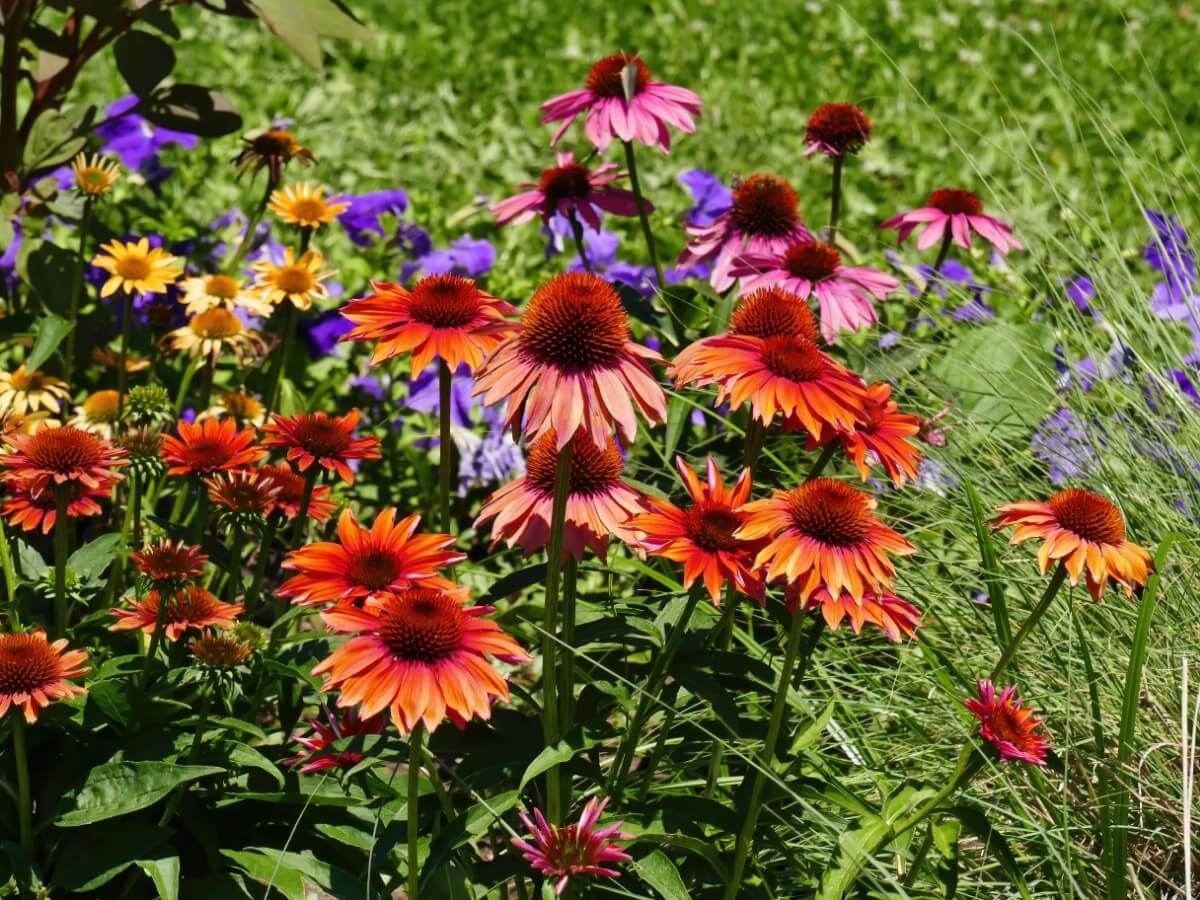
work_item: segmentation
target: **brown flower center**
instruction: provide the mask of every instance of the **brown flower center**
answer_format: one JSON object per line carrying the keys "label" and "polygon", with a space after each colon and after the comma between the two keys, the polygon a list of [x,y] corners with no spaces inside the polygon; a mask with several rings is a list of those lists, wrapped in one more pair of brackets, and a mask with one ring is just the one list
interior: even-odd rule
{"label": "brown flower center", "polygon": [[293,201],[290,205],[290,211],[293,217],[303,222],[311,222],[320,221],[327,213],[327,206],[323,200],[316,198],[301,198]]}
{"label": "brown flower center", "polygon": [[826,358],[814,344],[801,337],[776,337],[765,340],[762,352],[763,364],[772,374],[796,382],[806,382],[818,380],[826,370],[828,363]]}
{"label": "brown flower center", "polygon": [[[576,434],[571,446],[571,468],[569,480],[569,494],[574,495],[591,496],[605,492],[619,482],[623,467],[623,460],[614,442],[610,440],[605,448],[597,448],[582,431]],[[530,448],[527,460],[527,477],[529,483],[545,494],[554,494],[558,456],[555,434],[551,431],[541,436]]]}
{"label": "brown flower center", "polygon": [[37,370],[30,372],[26,371],[23,365],[10,374],[10,383],[15,390],[21,392],[28,392],[41,390],[45,382],[43,374]]}
{"label": "brown flower center", "polygon": [[789,492],[787,499],[793,529],[822,543],[835,546],[846,547],[859,543],[867,536],[869,530],[871,503],[869,495],[839,481],[821,477],[806,483]]}
{"label": "brown flower center", "polygon": [[223,307],[217,306],[203,312],[194,317],[191,321],[189,327],[199,338],[220,340],[227,339],[240,333],[243,329],[242,323],[235,313]]}
{"label": "brown flower center", "polygon": [[820,105],[808,119],[806,133],[806,142],[823,144],[838,154],[857,153],[871,137],[871,122],[859,106],[851,104],[832,103]]}
{"label": "brown flower center", "polygon": [[102,445],[96,437],[84,431],[70,427],[41,429],[33,435],[26,449],[26,454],[31,463],[37,468],[64,474],[92,467],[100,463],[103,454]]}
{"label": "brown flower center", "polygon": [[264,478],[259,478],[254,474],[240,475],[235,473],[220,479],[216,493],[219,502],[231,510],[242,512],[264,512],[274,500],[273,482]]}
{"label": "brown flower center", "polygon": [[0,695],[26,693],[48,686],[59,679],[61,671],[60,657],[47,642],[30,634],[8,634],[0,637]]}
{"label": "brown flower center", "polygon": [[799,221],[799,210],[797,196],[794,190],[786,180],[767,174],[754,174],[739,184],[733,191],[732,210],[732,221],[739,231],[749,236],[782,237],[792,233]]}
{"label": "brown flower center", "polygon": [[406,661],[433,664],[450,656],[460,648],[465,628],[465,616],[458,601],[444,592],[430,589],[410,589],[402,592],[387,600],[381,614],[380,636],[397,659]]}
{"label": "brown flower center", "polygon": [[982,210],[982,203],[976,195],[967,191],[955,189],[940,189],[932,192],[926,205],[935,208],[949,215],[959,214],[972,215],[979,215]]}
{"label": "brown flower center", "polygon": [[625,98],[623,75],[626,66],[632,64],[635,69],[634,95],[641,92],[650,81],[651,71],[637,55],[618,54],[603,58],[592,66],[586,80],[586,86],[595,96],[606,98]]}
{"label": "brown flower center", "polygon": [[382,549],[366,549],[351,557],[348,572],[349,580],[355,584],[363,586],[375,591],[385,589],[392,585],[401,574],[395,555]]}
{"label": "brown flower center", "polygon": [[418,282],[411,291],[410,314],[413,319],[437,329],[447,329],[462,328],[470,324],[477,316],[480,308],[479,291],[472,279],[450,274],[442,274],[427,277]]}
{"label": "brown flower center", "polygon": [[588,168],[578,164],[569,164],[564,166],[545,169],[539,179],[538,188],[545,196],[546,206],[551,209],[557,209],[560,202],[564,200],[585,197],[591,192]]}
{"label": "brown flower center", "polygon": [[1091,542],[1106,544],[1119,544],[1124,542],[1126,537],[1125,523],[1119,509],[1107,499],[1095,493],[1079,488],[1074,488],[1055,493],[1048,502],[1060,526],[1065,529]]}
{"label": "brown flower center", "polygon": [[792,276],[814,282],[818,282],[833,276],[840,263],[840,256],[834,248],[824,243],[816,241],[795,243],[789,247],[784,257],[783,266]]}
{"label": "brown flower center", "polygon": [[614,366],[629,338],[628,317],[615,290],[604,279],[589,273],[565,273],[557,276],[537,290],[531,299],[522,319],[522,346],[538,362],[570,372],[582,372]]}
{"label": "brown flower center", "polygon": [[117,261],[115,268],[118,275],[126,281],[138,281],[146,279],[151,273],[152,267],[147,257],[142,256],[126,255]]}
{"label": "brown flower center", "polygon": [[732,315],[730,321],[730,333],[761,338],[800,336],[815,344],[819,341],[819,330],[816,320],[807,303],[795,295],[776,287],[769,287],[754,292],[743,299]]}
{"label": "brown flower center", "polygon": [[297,416],[296,441],[301,447],[317,457],[337,457],[349,448],[351,438],[349,432],[336,422],[323,415]]}
{"label": "brown flower center", "polygon": [[281,266],[275,274],[275,283],[277,288],[284,293],[290,295],[304,295],[314,287],[314,280],[308,268],[299,264]]}
{"label": "brown flower center", "polygon": [[82,405],[84,414],[88,421],[96,423],[111,423],[117,419],[120,396],[119,392],[115,390],[100,390],[87,397]]}
{"label": "brown flower center", "polygon": [[739,543],[732,535],[742,523],[742,517],[728,507],[698,503],[686,512],[686,530],[689,537],[697,546],[708,552],[729,551],[738,547]]}
{"label": "brown flower center", "polygon": [[[216,598],[208,591],[197,585],[191,585],[184,591],[174,593],[168,602],[165,618],[167,623],[197,622],[211,617],[215,611]],[[162,597],[156,593],[155,611]]]}
{"label": "brown flower center", "polygon": [[229,276],[218,274],[209,276],[205,282],[205,294],[223,300],[232,301],[237,297],[240,289],[237,281]]}
{"label": "brown flower center", "polygon": [[278,157],[286,160],[296,153],[298,143],[289,131],[282,129],[271,129],[252,139],[251,144],[254,153],[261,157]]}

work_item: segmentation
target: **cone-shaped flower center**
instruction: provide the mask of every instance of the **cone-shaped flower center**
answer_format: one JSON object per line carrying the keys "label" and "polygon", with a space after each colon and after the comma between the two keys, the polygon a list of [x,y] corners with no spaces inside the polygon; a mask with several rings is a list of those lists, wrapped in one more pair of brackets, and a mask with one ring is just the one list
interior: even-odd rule
{"label": "cone-shaped flower center", "polygon": [[[619,481],[623,468],[623,460],[614,442],[610,440],[606,448],[597,448],[582,432],[578,432],[572,442],[569,493],[573,495],[591,496],[606,491]],[[554,494],[558,454],[555,433],[551,430],[541,436],[531,447],[527,459],[527,476],[530,483],[546,494]]]}
{"label": "cone-shaped flower center", "polygon": [[778,288],[770,287],[756,291],[744,298],[732,315],[730,321],[730,333],[761,338],[801,336],[815,344],[819,338],[818,325],[807,303],[795,295]]}
{"label": "cone-shaped flower center", "polygon": [[937,209],[949,215],[959,214],[972,215],[979,215],[982,210],[982,203],[976,195],[967,191],[955,189],[941,189],[931,192],[927,205]]}
{"label": "cone-shaped flower center", "polygon": [[135,556],[139,570],[156,580],[183,580],[197,576],[202,573],[205,557],[194,548],[184,544],[164,540],[148,547]]}
{"label": "cone-shaped flower center", "polygon": [[[192,585],[182,592],[176,592],[168,602],[165,619],[167,624],[203,620],[213,615],[216,609],[217,600],[210,592],[197,585]],[[157,603],[163,602],[160,594]]]}
{"label": "cone-shaped flower center", "polygon": [[310,272],[305,266],[298,264],[281,266],[275,276],[277,288],[287,294],[305,294],[314,287],[314,281]]}
{"label": "cone-shaped flower center", "polygon": [[149,261],[144,255],[125,255],[117,261],[115,268],[118,275],[128,281],[136,281],[145,279],[152,271]]}
{"label": "cone-shaped flower center", "polygon": [[230,338],[240,333],[243,329],[242,323],[236,314],[223,307],[217,306],[203,312],[194,317],[190,323],[190,328],[198,337],[219,340]]}
{"label": "cone-shaped flower center", "polygon": [[232,300],[236,298],[239,292],[239,286],[236,280],[226,275],[217,274],[209,276],[205,282],[205,294],[224,300]]}
{"label": "cone-shaped flower center", "polygon": [[323,415],[309,415],[296,417],[295,439],[299,446],[316,456],[333,457],[338,456],[348,448],[351,440],[348,430],[335,421]]}
{"label": "cone-shaped flower center", "polygon": [[633,94],[640,93],[650,81],[651,71],[637,55],[618,54],[606,57],[595,63],[586,79],[586,86],[595,96],[607,98],[623,98],[625,94],[622,74],[628,64],[632,64],[636,68]]}
{"label": "cone-shaped flower center", "polygon": [[287,160],[295,153],[297,143],[294,137],[289,131],[282,129],[271,129],[254,138],[251,144],[253,152],[256,156],[264,158],[275,157]]}
{"label": "cone-shaped flower center", "polygon": [[742,523],[741,517],[730,508],[701,502],[696,504],[687,511],[686,528],[689,538],[702,549],[709,552],[728,551],[737,547],[739,542],[732,535]]}
{"label": "cone-shaped flower center", "polygon": [[837,546],[851,546],[863,540],[867,536],[870,519],[871,500],[867,494],[836,480],[821,478],[806,483],[789,492],[788,505],[793,529],[825,544]]}
{"label": "cone-shaped flower center", "polygon": [[43,429],[34,434],[26,449],[26,454],[31,463],[39,469],[65,473],[98,465],[102,458],[102,447],[100,441],[89,433],[70,427]]}
{"label": "cone-shaped flower center", "polygon": [[796,382],[805,382],[817,380],[825,372],[827,365],[826,359],[819,349],[811,342],[801,337],[775,337],[765,340],[762,353],[763,363],[772,374]]}
{"label": "cone-shaped flower center", "polygon": [[275,497],[274,484],[269,478],[257,478],[250,472],[233,474],[218,481],[217,501],[232,510],[240,512],[264,512],[271,504]]}
{"label": "cone-shaped flower center", "polygon": [[250,644],[227,632],[209,632],[193,640],[190,645],[193,654],[198,661],[209,666],[221,668],[237,666],[248,658],[252,649]]}
{"label": "cone-shaped flower center", "polygon": [[354,583],[375,590],[381,590],[394,583],[401,573],[395,554],[379,549],[368,549],[352,556],[349,567],[349,578]]}
{"label": "cone-shaped flower center", "polygon": [[59,679],[61,670],[60,657],[47,642],[29,634],[8,634],[0,637],[0,695],[7,695],[28,693],[51,684]]}
{"label": "cone-shaped flower center", "polygon": [[589,273],[563,273],[543,285],[532,297],[522,319],[522,346],[540,363],[552,365],[569,372],[583,372],[612,366],[618,359],[629,337],[628,317],[615,290],[604,279]]}
{"label": "cone-shaped flower center", "polygon": [[289,205],[289,211],[293,217],[303,222],[319,221],[326,215],[328,208],[324,200],[318,197],[304,197],[293,200]]}
{"label": "cone-shaped flower center", "polygon": [[1124,519],[1117,507],[1102,496],[1079,488],[1074,488],[1059,492],[1050,498],[1049,503],[1061,527],[1085,539],[1096,543],[1117,544],[1124,542],[1126,535]]}
{"label": "cone-shaped flower center", "polygon": [[572,163],[564,166],[545,169],[539,178],[538,189],[545,195],[547,207],[555,209],[562,200],[584,197],[590,193],[591,187],[588,169],[581,165]]}
{"label": "cone-shaped flower center", "polygon": [[840,263],[839,253],[832,247],[822,242],[811,241],[794,244],[788,248],[783,262],[784,267],[792,276],[816,283],[833,276]]}
{"label": "cone-shaped flower center", "polygon": [[479,292],[474,282],[469,278],[448,274],[426,277],[414,286],[411,293],[410,312],[414,320],[439,329],[463,328],[474,320],[479,310]]}
{"label": "cone-shaped flower center", "polygon": [[754,174],[733,189],[732,220],[737,229],[747,235],[771,237],[782,237],[791,233],[800,219],[797,196],[794,190],[786,180],[767,174]]}
{"label": "cone-shaped flower center", "polygon": [[871,121],[858,106],[852,104],[832,103],[819,106],[810,117],[807,124],[806,140],[811,143],[818,142],[827,146],[839,154],[858,152],[871,137]]}
{"label": "cone-shaped flower center", "polygon": [[465,616],[458,601],[444,592],[430,589],[411,589],[387,598],[380,614],[381,621],[380,637],[398,659],[429,664],[435,663],[451,655],[460,647],[465,628]]}

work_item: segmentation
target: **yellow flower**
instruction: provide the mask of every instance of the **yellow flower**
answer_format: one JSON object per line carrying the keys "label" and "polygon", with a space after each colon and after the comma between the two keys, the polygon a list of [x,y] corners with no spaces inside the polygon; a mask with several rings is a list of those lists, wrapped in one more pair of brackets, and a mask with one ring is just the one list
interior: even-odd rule
{"label": "yellow flower", "polygon": [[120,167],[116,161],[108,159],[96,154],[89,158],[86,153],[81,152],[72,160],[71,167],[75,181],[76,188],[83,193],[93,196],[98,196],[109,192],[122,173]]}
{"label": "yellow flower", "polygon": [[235,419],[239,426],[253,425],[258,426],[265,424],[265,408],[259,400],[243,392],[228,392],[220,395],[217,404],[197,415],[196,420],[201,421],[208,418],[218,418],[229,416]]}
{"label": "yellow flower", "polygon": [[227,347],[235,351],[249,355],[266,355],[266,343],[258,333],[245,328],[239,317],[232,311],[218,305],[192,318],[189,324],[171,332],[163,339],[168,350],[186,352],[190,355],[195,356],[202,353],[215,358]]}
{"label": "yellow flower", "polygon": [[328,297],[327,289],[322,282],[333,275],[334,271],[320,271],[325,259],[317,250],[307,250],[297,261],[291,248],[286,248],[284,265],[278,267],[267,259],[254,264],[253,269],[256,279],[253,289],[261,300],[276,306],[288,300],[299,310],[305,310],[310,307],[314,298],[323,299]]}
{"label": "yellow flower", "polygon": [[69,421],[68,425],[111,440],[114,433],[114,426],[117,422],[120,405],[120,394],[115,390],[106,389],[97,391],[88,396],[75,410],[75,416]]}
{"label": "yellow flower", "polygon": [[0,411],[9,410],[21,415],[42,409],[57,412],[61,409],[61,402],[69,397],[68,387],[65,381],[45,374],[40,371],[26,372],[24,364],[12,372],[0,372]]}
{"label": "yellow flower", "polygon": [[238,306],[257,316],[269,316],[272,311],[271,305],[259,299],[236,278],[222,274],[214,274],[188,278],[180,283],[185,295],[182,299],[188,315],[195,316],[219,306],[228,309]]}
{"label": "yellow flower", "polygon": [[50,418],[50,412],[42,411],[23,414],[11,411],[0,412],[0,450],[2,450],[10,437],[19,434],[33,434],[39,429],[45,427],[58,427],[60,423],[56,420]]}
{"label": "yellow flower", "polygon": [[292,159],[297,159],[304,165],[309,165],[315,160],[311,151],[301,145],[290,132],[284,129],[273,128],[252,137],[244,137],[243,141],[245,146],[234,162],[239,177],[248,168],[253,168],[255,175],[261,168],[267,168],[272,181],[279,181],[284,166]]}
{"label": "yellow flower", "polygon": [[306,228],[315,228],[322,224],[329,223],[349,207],[349,202],[324,198],[325,187],[304,182],[297,185],[284,188],[273,192],[268,207],[285,223]]}
{"label": "yellow flower", "polygon": [[126,243],[115,240],[100,247],[106,253],[97,255],[91,263],[111,274],[101,289],[100,296],[107,297],[120,290],[132,293],[163,293],[183,271],[176,264],[173,257],[160,248],[151,248],[147,239],[143,238],[135,243]]}
{"label": "yellow flower", "polygon": [[[105,368],[118,369],[120,365],[120,354],[116,351],[105,348],[98,347],[92,350],[91,357],[92,361]],[[150,359],[131,354],[127,354],[125,361],[125,368],[127,373],[142,371],[150,367]]]}

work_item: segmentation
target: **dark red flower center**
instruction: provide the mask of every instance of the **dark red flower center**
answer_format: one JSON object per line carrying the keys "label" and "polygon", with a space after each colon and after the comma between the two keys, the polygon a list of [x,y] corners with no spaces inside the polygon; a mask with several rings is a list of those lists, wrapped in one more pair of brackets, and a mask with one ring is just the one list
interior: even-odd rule
{"label": "dark red flower center", "polygon": [[237,476],[223,479],[218,486],[217,495],[221,504],[235,511],[248,512],[263,512],[274,500],[273,485],[269,480],[263,479]]}
{"label": "dark red flower center", "polygon": [[[590,441],[584,432],[579,431],[571,443],[571,463],[569,481],[569,494],[574,495],[590,496],[606,492],[619,481],[623,470],[623,460],[614,442],[610,440],[605,448],[599,448]],[[546,494],[553,494],[555,486],[558,456],[555,434],[551,431],[542,435],[530,448],[527,459],[527,477],[529,483]]]}
{"label": "dark red flower center", "polygon": [[472,279],[450,274],[441,274],[427,277],[418,282],[411,291],[410,314],[414,320],[439,329],[463,328],[469,324],[477,317],[480,305],[478,289]]}
{"label": "dark red flower center", "polygon": [[851,546],[860,542],[867,536],[870,523],[870,499],[868,495],[842,482],[824,477],[806,483],[788,493],[788,506],[794,530],[825,544],[843,547]]}
{"label": "dark red flower center", "polygon": [[25,452],[28,459],[37,468],[62,474],[67,474],[96,466],[103,459],[103,449],[99,440],[90,433],[70,427],[62,427],[39,430],[27,444]]}
{"label": "dark red flower center", "polygon": [[339,423],[322,414],[297,417],[295,440],[300,447],[317,457],[337,457],[349,448],[351,439],[349,431]]}
{"label": "dark red flower center", "polygon": [[0,636],[0,695],[30,692],[47,686],[58,680],[61,670],[59,656],[46,641],[30,634],[10,634]]}
{"label": "dark red flower center", "polygon": [[827,369],[828,361],[822,352],[811,342],[801,337],[776,337],[765,340],[762,352],[763,364],[772,374],[796,382],[806,382],[818,380]]}
{"label": "dark red flower center", "polygon": [[818,143],[838,154],[857,153],[871,137],[871,122],[861,108],[852,104],[832,103],[819,106],[810,117],[807,123],[806,136],[806,143]]}
{"label": "dark red flower center", "polygon": [[771,237],[783,237],[792,233],[799,221],[799,208],[796,192],[786,180],[767,174],[754,174],[736,186],[733,192],[731,217],[736,228],[745,235]]}
{"label": "dark red flower center", "polygon": [[949,215],[959,214],[970,215],[979,215],[982,210],[982,204],[979,198],[971,192],[955,189],[940,189],[932,192],[927,203],[929,207],[935,208]]}
{"label": "dark red flower center", "polygon": [[834,276],[840,263],[840,256],[834,248],[822,242],[813,241],[795,243],[787,249],[782,266],[794,277],[807,280],[815,283]]}
{"label": "dark red flower center", "polygon": [[585,197],[591,192],[591,186],[588,169],[581,165],[572,163],[564,166],[545,169],[539,178],[538,189],[545,195],[546,207],[550,209],[557,209],[560,201]]}
{"label": "dark red flower center", "polygon": [[[197,585],[192,585],[183,591],[173,593],[168,602],[165,619],[169,623],[194,623],[211,617],[215,612],[217,600],[210,592]],[[155,591],[156,601],[152,604],[156,610],[161,598]]]}
{"label": "dark red flower center", "polygon": [[603,58],[592,66],[586,80],[586,87],[596,96],[606,98],[625,98],[623,75],[626,66],[632,64],[635,69],[634,95],[641,92],[650,81],[651,71],[637,55],[618,54]]}
{"label": "dark red flower center", "polygon": [[1030,736],[1029,729],[1021,724],[1014,714],[1015,710],[1008,704],[997,704],[990,712],[987,721],[987,726],[996,739],[1008,742],[1023,749]]}
{"label": "dark red flower center", "polygon": [[754,292],[743,299],[732,315],[730,321],[730,333],[761,338],[801,336],[815,344],[819,341],[819,330],[816,320],[807,303],[796,295],[776,287],[769,287]]}
{"label": "dark red flower center", "polygon": [[737,548],[740,542],[733,537],[734,533],[742,523],[742,517],[727,506],[710,505],[705,503],[697,503],[686,512],[686,528],[689,538],[699,547],[707,552],[730,551]]}
{"label": "dark red flower center", "polygon": [[569,372],[582,372],[613,366],[619,359],[629,337],[628,318],[617,293],[608,282],[591,273],[563,273],[544,284],[532,297],[522,319],[522,346],[539,363],[555,366]]}
{"label": "dark red flower center", "polygon": [[388,598],[380,614],[381,621],[380,636],[397,659],[413,662],[432,664],[447,658],[462,646],[462,639],[465,629],[465,616],[458,601],[444,592],[430,589],[410,589]]}
{"label": "dark red flower center", "polygon": [[585,867],[596,864],[589,834],[581,834],[578,824],[568,824],[553,828],[544,851],[547,860],[557,873],[574,874],[583,871]]}
{"label": "dark red flower center", "polygon": [[1119,544],[1125,541],[1126,534],[1124,520],[1118,508],[1104,497],[1081,488],[1074,488],[1055,493],[1048,502],[1060,526],[1065,529],[1091,542],[1106,544]]}
{"label": "dark red flower center", "polygon": [[392,585],[401,574],[401,569],[395,554],[382,549],[366,549],[351,557],[347,574],[350,581],[373,590],[383,590]]}

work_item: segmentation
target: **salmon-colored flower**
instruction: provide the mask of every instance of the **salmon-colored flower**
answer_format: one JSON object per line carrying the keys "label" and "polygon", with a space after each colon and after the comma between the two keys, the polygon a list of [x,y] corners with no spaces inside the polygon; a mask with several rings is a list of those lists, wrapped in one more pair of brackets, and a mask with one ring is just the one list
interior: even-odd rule
{"label": "salmon-colored flower", "polygon": [[734,534],[746,521],[741,508],[749,499],[751,488],[751,471],[744,468],[733,487],[727,489],[712,456],[706,462],[706,479],[702,482],[681,455],[676,460],[676,469],[691,498],[692,504],[684,510],[667,501],[648,496],[644,498],[649,511],[633,516],[626,525],[639,533],[635,546],[654,556],[659,556],[683,564],[685,590],[701,577],[714,605],[720,606],[720,591],[727,581],[740,592],[763,603],[764,587],[761,579],[753,570],[753,560],[762,544],[736,538]]}
{"label": "salmon-colored flower", "polygon": [[847,430],[837,431],[829,429],[817,436],[811,436],[807,448],[811,450],[838,439],[858,470],[863,481],[867,481],[872,465],[882,465],[892,482],[899,488],[907,479],[916,479],[923,455],[911,440],[921,431],[921,421],[919,417],[900,412],[898,406],[891,396],[891,386],[881,382],[868,386],[863,420]]}
{"label": "salmon-colored flower", "polygon": [[769,539],[754,561],[769,580],[783,580],[795,587],[799,600],[806,600],[824,586],[834,597],[846,593],[857,602],[869,591],[880,594],[889,592],[896,572],[889,556],[915,554],[916,548],[872,514],[876,503],[872,496],[835,479],[817,478],[790,490],[777,490],[771,497],[746,504],[747,522],[735,534],[747,540]]}
{"label": "salmon-colored flower", "polygon": [[1044,722],[1033,717],[1033,709],[1023,705],[1020,697],[1016,696],[1017,686],[1013,685],[1003,689],[998,696],[991,680],[978,681],[978,698],[965,699],[964,704],[980,721],[979,735],[995,747],[1002,759],[1022,762],[1032,765],[1044,765],[1049,743],[1045,735],[1038,732]]}
{"label": "salmon-colored flower", "polygon": [[338,707],[356,706],[364,719],[388,709],[395,726],[405,735],[422,720],[431,733],[447,716],[460,728],[474,717],[489,719],[493,698],[508,700],[506,679],[485,659],[489,655],[516,665],[530,659],[495,622],[482,618],[493,610],[486,606],[463,606],[467,590],[414,588],[391,594],[380,594],[364,609],[343,605],[334,606],[321,613],[325,624],[336,632],[353,635],[312,670],[314,675],[327,675],[322,691],[339,690]]}
{"label": "salmon-colored flower", "polygon": [[[563,553],[580,560],[586,547],[604,559],[610,536],[632,544],[638,536],[627,524],[632,515],[645,511],[641,495],[622,480],[623,459],[611,438],[598,448],[581,429],[572,443],[568,495],[564,524]],[[556,434],[551,430],[533,443],[526,461],[526,474],[501,487],[485,502],[475,523],[476,528],[492,519],[493,548],[503,539],[510,547],[520,546],[528,556],[549,543],[558,455]]]}
{"label": "salmon-colored flower", "polygon": [[561,896],[571,878],[583,875],[614,878],[621,874],[608,866],[613,863],[626,862],[632,859],[614,839],[625,841],[635,840],[635,835],[622,832],[623,822],[619,821],[603,827],[595,827],[609,800],[592,797],[587,802],[578,824],[556,825],[549,824],[539,809],[534,809],[534,819],[520,812],[520,818],[531,834],[532,842],[515,837],[510,840],[534,869],[553,881],[555,896]]}
{"label": "salmon-colored flower", "polygon": [[[169,593],[164,620],[164,632],[167,640],[176,641],[189,629],[202,630],[209,627],[224,629],[232,627],[244,608],[241,604],[231,604],[220,601],[211,593],[199,585],[190,585]],[[112,614],[117,621],[109,627],[111,631],[125,631],[140,630],[149,635],[155,633],[162,593],[155,588],[144,597],[132,603],[131,608],[113,609]]]}
{"label": "salmon-colored flower", "polygon": [[[287,519],[294,519],[300,512],[305,486],[305,477],[294,471],[290,465],[266,465],[258,469],[263,476],[272,479],[279,490],[274,499],[274,511],[278,511]],[[318,523],[326,521],[337,506],[329,500],[331,489],[328,485],[314,485],[305,516]]]}
{"label": "salmon-colored flower", "polygon": [[[26,531],[41,530],[43,534],[49,534],[54,528],[57,518],[57,499],[55,490],[43,490],[35,496],[31,491],[32,483],[12,477],[0,479],[6,495],[0,505],[0,512],[8,524]],[[103,511],[98,500],[108,500],[111,495],[111,487],[90,488],[78,482],[71,482],[68,487],[68,519],[98,515]]]}
{"label": "salmon-colored flower", "polygon": [[293,739],[304,749],[281,762],[297,769],[304,775],[336,769],[348,769],[358,764],[364,758],[362,753],[348,750],[340,751],[329,749],[338,741],[359,735],[382,735],[388,719],[382,714],[362,719],[355,708],[350,708],[339,717],[336,713],[327,711],[328,725],[317,719],[311,720],[312,732],[306,736],[297,736]]}
{"label": "salmon-colored flower", "polygon": [[128,451],[113,446],[109,441],[85,431],[70,427],[41,428],[33,434],[12,434],[8,440],[13,452],[0,455],[0,467],[8,470],[7,481],[22,481],[30,495],[37,496],[57,485],[79,485],[84,489],[107,490],[124,478],[118,469],[128,465]]}
{"label": "salmon-colored flower", "polygon": [[1125,523],[1120,511],[1113,503],[1100,495],[1080,488],[1072,488],[1055,493],[1047,502],[1020,502],[1001,506],[991,524],[997,529],[1016,525],[1011,544],[1017,544],[1036,538],[1044,541],[1038,553],[1039,570],[1045,575],[1052,562],[1062,560],[1072,586],[1086,573],[1087,589],[1096,601],[1100,600],[1110,578],[1124,589],[1127,596],[1145,585],[1153,564],[1150,554],[1140,546],[1127,540]]}
{"label": "salmon-colored flower", "polygon": [[946,188],[933,191],[924,207],[903,213],[887,220],[879,227],[898,230],[898,242],[902,243],[914,230],[923,230],[917,241],[917,249],[926,250],[946,237],[965,250],[971,246],[971,231],[975,232],[994,246],[1002,256],[1014,249],[1023,250],[1021,243],[1013,236],[1011,226],[982,213],[982,203],[976,195],[964,190]]}
{"label": "salmon-colored flower", "polygon": [[156,582],[182,582],[196,579],[202,576],[208,559],[199,546],[186,544],[182,541],[173,541],[166,538],[162,538],[131,554],[131,559],[141,573]]}
{"label": "salmon-colored flower", "polygon": [[330,416],[324,412],[286,417],[276,415],[264,429],[264,447],[286,448],[286,459],[297,466],[300,472],[306,472],[314,463],[329,471],[335,472],[348,484],[354,484],[355,473],[348,463],[353,460],[372,460],[381,458],[380,439],[371,436],[355,438],[352,434],[362,414],[354,409],[342,416]]}
{"label": "salmon-colored flower", "polygon": [[451,274],[439,274],[420,279],[411,291],[400,285],[384,282],[371,284],[375,293],[353,301],[342,309],[342,315],[357,326],[341,339],[358,342],[375,341],[376,345],[369,363],[373,366],[404,353],[412,353],[412,373],[415,378],[435,358],[443,360],[452,372],[465,364],[473,373],[512,331],[503,324],[518,311],[508,303],[481,290],[473,279]]}
{"label": "salmon-colored flower", "polygon": [[595,445],[604,446],[614,427],[628,443],[635,439],[637,424],[634,406],[652,423],[666,420],[666,395],[648,368],[648,363],[662,363],[658,354],[630,340],[628,317],[617,293],[605,280],[591,273],[563,273],[541,286],[531,299],[514,334],[501,345],[477,373],[474,393],[483,395],[484,404],[492,405],[506,399],[505,425],[535,441],[549,431],[557,432],[560,450],[581,427]]}
{"label": "salmon-colored flower", "polygon": [[331,602],[342,604],[373,597],[382,592],[396,592],[413,586],[442,587],[450,585],[438,572],[465,560],[465,554],[449,549],[454,543],[454,537],[444,534],[415,534],[421,515],[414,514],[397,522],[395,508],[386,508],[378,516],[369,530],[361,526],[350,509],[344,510],[338,521],[337,542],[316,542],[289,553],[281,567],[297,572],[280,587],[278,594],[298,605],[313,606]]}
{"label": "salmon-colored flower", "polygon": [[889,592],[867,591],[857,600],[845,591],[835,597],[823,586],[809,596],[807,601],[801,601],[798,588],[790,585],[787,594],[787,609],[794,614],[802,607],[807,611],[820,611],[830,630],[837,630],[844,619],[849,618],[853,633],[860,634],[863,624],[871,624],[882,630],[892,642],[898,642],[904,637],[912,637],[920,624],[921,613],[914,605]]}
{"label": "salmon-colored flower", "polygon": [[[539,215],[546,224],[558,213],[568,218],[574,217],[594,230],[601,229],[600,210],[618,216],[638,216],[636,196],[629,190],[613,187],[614,183],[626,176],[611,162],[592,170],[577,162],[572,152],[558,152],[556,166],[544,170],[536,184],[526,183],[518,186],[524,191],[491,206],[491,210],[499,225],[524,223]],[[646,201],[646,212],[654,208]]]}
{"label": "salmon-colored flower", "polygon": [[35,723],[41,710],[51,702],[85,695],[86,689],[69,681],[91,671],[83,666],[88,654],[81,650],[66,651],[68,643],[64,638],[50,644],[44,631],[39,629],[31,632],[0,635],[0,720],[9,713],[10,709],[22,709],[26,722]]}
{"label": "salmon-colored flower", "polygon": [[193,424],[181,421],[178,425],[178,436],[168,435],[164,437],[163,458],[168,467],[167,473],[171,475],[205,474],[236,469],[255,464],[266,455],[266,450],[254,443],[258,434],[252,427],[239,431],[233,418],[221,419],[209,419]]}

